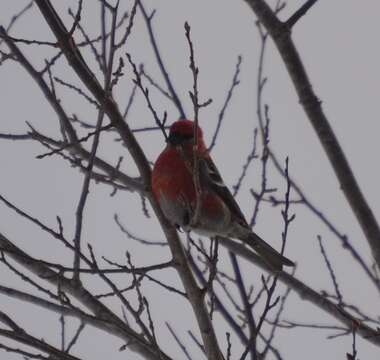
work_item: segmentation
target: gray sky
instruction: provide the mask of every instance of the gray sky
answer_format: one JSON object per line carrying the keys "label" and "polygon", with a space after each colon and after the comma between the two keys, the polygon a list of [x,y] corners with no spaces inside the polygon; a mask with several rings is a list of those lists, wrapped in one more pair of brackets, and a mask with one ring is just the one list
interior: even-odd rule
{"label": "gray sky", "polygon": [[[256,78],[260,44],[253,14],[244,1],[211,0],[175,1],[144,1],[148,9],[157,8],[154,25],[164,60],[188,113],[192,114],[188,92],[193,85],[188,67],[188,51],[183,28],[184,21],[190,22],[200,74],[200,92],[203,99],[213,98],[213,103],[201,112],[201,124],[209,141],[232,77],[238,55],[242,54],[241,82],[227,111],[220,138],[213,152],[214,158],[229,187],[235,183],[251,146],[253,128],[257,126],[256,113]],[[380,3],[376,1],[321,1],[294,28],[294,38],[317,94],[355,173],[360,185],[376,216],[380,213],[378,187],[380,176],[377,163],[379,124],[380,45],[378,40]],[[290,172],[312,200],[358,248],[365,259],[370,259],[371,255],[365,239],[342,194],[326,157],[300,105],[279,55],[270,42],[266,55],[265,74],[269,77],[263,100],[270,106],[271,128],[271,144],[281,159],[290,156]],[[62,217],[66,235],[73,237],[75,210],[82,183],[82,175],[59,158],[34,159],[45,150],[38,144],[0,141],[0,162],[2,169],[0,193],[19,206],[54,227],[56,214]],[[318,248],[317,235],[321,235],[334,265],[344,299],[358,306],[371,315],[378,315],[378,295],[332,234],[304,208],[292,208],[298,216],[291,227],[286,254],[298,264],[296,275],[316,290],[333,290],[332,285]],[[152,240],[162,240],[162,234],[155,220],[148,220],[141,215],[139,196],[119,191],[116,197],[109,197],[111,189],[103,185],[92,185],[84,222],[84,241],[92,244],[99,258],[103,256],[121,262],[128,248],[137,267],[170,259],[167,248],[148,248],[125,239],[114,224],[113,215],[116,211],[124,224],[136,234]],[[56,136],[58,129],[56,117],[34,83],[18,65],[7,61],[0,69],[1,132],[23,133],[27,130],[26,120],[42,131]],[[169,321],[188,346],[194,349],[194,358],[200,355],[186,336],[186,330],[195,326],[190,306],[174,295],[165,293],[155,285],[147,284],[143,289],[151,304],[160,343],[176,359],[184,358],[165,328],[164,321]],[[328,331],[300,330],[279,330],[276,343],[285,359],[344,359],[351,346],[351,336],[327,340]],[[71,254],[44,233],[0,204],[1,231],[37,257],[71,264]],[[40,311],[1,296],[1,308],[11,312],[20,323],[40,337],[59,341],[58,316],[49,314],[42,320]],[[96,330],[86,328],[82,340],[75,349],[86,359],[124,359],[127,354],[114,351],[123,343]],[[136,62],[144,62],[146,70],[162,83],[140,15],[126,50],[131,53]],[[334,320],[291,293],[283,318],[300,322],[312,321],[325,324],[337,324]],[[12,30],[12,35],[30,39],[53,40],[42,17],[35,6]],[[282,225],[280,209],[264,206],[259,215],[256,231],[278,248],[280,244]],[[57,85],[58,94],[69,114],[75,113],[83,120],[94,123],[96,113],[83,99]],[[125,151],[107,135],[102,138],[100,153],[115,165],[119,155],[126,156],[122,168],[131,175],[136,171]],[[248,189],[260,187],[259,162],[250,169],[248,181],[237,198],[247,217],[251,215],[254,203]],[[132,128],[152,125],[153,120],[139,94],[127,120]],[[162,135],[157,132],[136,136],[153,162],[164,145]],[[84,26],[94,34],[99,25],[98,2],[86,2],[82,16]],[[28,2],[18,0],[0,2],[0,25],[7,25],[12,15]],[[56,52],[41,46],[24,48],[37,69],[42,67],[42,60]],[[123,109],[132,87],[126,66],[126,76],[118,86],[114,95]],[[168,102],[152,89],[152,98],[159,113],[167,109],[170,122],[179,116]],[[359,359],[376,359],[379,349],[358,337]],[[243,262],[245,280],[258,286],[261,271]],[[80,85],[78,81],[62,59],[55,69],[56,75]],[[25,284],[4,269],[0,283],[29,290]],[[76,1],[52,1],[68,24],[67,7],[75,7]],[[279,196],[285,192],[285,184],[271,168],[269,185],[279,189]],[[304,1],[290,1],[280,17],[286,20]],[[221,347],[225,349],[225,327],[217,315],[216,321]],[[172,270],[159,276],[167,282],[179,283]],[[235,359],[242,350],[234,338],[232,352]],[[227,254],[221,251],[221,265],[229,266]],[[98,70],[88,51],[85,55],[94,71]],[[2,354],[2,358],[11,360],[20,358],[9,354]],[[128,285],[131,280],[120,277],[120,284]],[[109,302],[118,313],[120,308],[116,302]],[[97,290],[97,283],[91,282],[92,290]],[[78,322],[68,319],[69,327]],[[139,359],[138,355],[132,354],[130,359]]]}

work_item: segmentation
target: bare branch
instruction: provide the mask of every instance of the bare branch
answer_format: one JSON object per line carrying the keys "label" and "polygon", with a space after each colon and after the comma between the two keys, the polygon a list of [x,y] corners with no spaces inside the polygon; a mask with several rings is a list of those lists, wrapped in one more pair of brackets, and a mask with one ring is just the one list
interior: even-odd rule
{"label": "bare branch", "polygon": [[144,88],[141,81],[141,75],[132,59],[131,55],[128,52],[126,55],[130,64],[132,66],[135,77],[134,82],[141,91],[143,94],[146,100],[148,107],[150,110],[158,127],[160,128],[166,141],[167,137],[165,129],[165,125],[167,118],[167,113],[165,112],[163,116],[162,120],[158,117],[157,113],[154,108],[150,100],[148,88]]}
{"label": "bare branch", "polygon": [[163,246],[167,246],[168,245],[167,242],[163,242],[151,241],[134,235],[121,223],[117,214],[115,214],[114,217],[114,219],[116,223],[120,229],[128,238],[136,241],[142,244],[147,245]]}
{"label": "bare branch", "polygon": [[[356,318],[349,313],[332,302],[292,275],[283,271],[277,275],[280,282],[288,286],[298,294],[302,300],[308,301],[338,320],[350,329],[353,322],[357,323]],[[227,247],[231,251],[244,258],[251,263],[256,265],[268,272],[273,272],[260,257],[241,244],[226,238],[219,238],[220,243]],[[356,332],[363,338],[380,347],[380,337],[378,331],[360,322]]]}
{"label": "bare branch", "polygon": [[[338,179],[342,190],[356,217],[366,237],[378,266],[380,266],[380,227],[358,184],[351,168],[344,153],[326,116],[322,109],[320,101],[313,90],[307,73],[302,62],[299,54],[291,38],[289,28],[279,20],[264,0],[245,0],[255,13],[261,23],[265,26],[276,45],[288,71],[298,95],[299,101],[313,126],[318,137],[328,157]],[[312,4],[311,0],[308,3]]]}
{"label": "bare branch", "polygon": [[74,240],[75,249],[74,260],[74,268],[73,279],[78,282],[80,279],[80,275],[79,271],[80,263],[81,241],[81,236],[83,220],[83,215],[84,209],[88,195],[91,177],[92,172],[97,149],[99,144],[100,135],[100,131],[104,117],[104,112],[102,109],[99,111],[96,129],[96,133],[94,138],[91,151],[90,156],[86,170],[85,176],[83,182],[82,189],[76,212],[76,224]]}
{"label": "bare branch", "polygon": [[143,15],[148,31],[150,38],[151,44],[153,48],[156,58],[158,64],[160,69],[168,88],[175,105],[176,105],[178,111],[181,118],[186,118],[184,110],[178,95],[174,88],[174,87],[162,59],[160,52],[159,53],[157,42],[153,31],[152,22],[155,12],[154,10],[149,16],[147,13],[144,6],[143,7],[142,1],[138,1],[139,7]]}
{"label": "bare branch", "polygon": [[189,353],[185,346],[181,341],[170,325],[170,324],[166,322],[166,325],[169,331],[184,354],[188,360],[192,360],[192,358]]}
{"label": "bare branch", "polygon": [[236,87],[240,84],[240,80],[238,79],[240,72],[240,68],[242,60],[242,56],[240,55],[239,54],[235,70],[235,72],[233,76],[232,83],[228,91],[227,96],[220,112],[218,116],[218,120],[217,125],[210,144],[208,150],[210,152],[211,152],[216,143],[216,142],[221,126],[223,120],[225,115],[225,112],[232,98],[233,92]]}
{"label": "bare branch", "polygon": [[[144,355],[148,359],[156,359],[156,351],[145,339],[130,328],[116,315],[98,300],[89,292],[77,282],[67,278],[52,270],[47,267],[39,261],[31,257],[13,244],[4,236],[0,233],[0,247],[5,252],[7,252],[12,259],[24,266],[30,271],[42,279],[56,286],[59,285],[62,291],[73,296],[87,308],[88,308],[102,320],[99,324],[103,323],[103,329],[114,334],[126,341],[133,339],[129,346],[130,350],[139,352]],[[171,359],[162,353],[162,358],[166,360]]]}
{"label": "bare branch", "polygon": [[320,247],[321,253],[325,261],[327,267],[334,286],[335,292],[338,300],[338,304],[341,305],[343,301],[343,298],[341,293],[339,289],[338,282],[332,267],[331,263],[328,258],[325,250],[323,245],[321,236],[318,235],[318,239]]}
{"label": "bare branch", "polygon": [[307,12],[318,0],[307,0],[288,20],[284,23],[290,28],[292,28]]}
{"label": "bare branch", "polygon": [[85,327],[85,323],[83,322],[82,321],[75,333],[67,347],[65,351],[68,353],[70,352],[72,348],[77,342],[81,334]]}

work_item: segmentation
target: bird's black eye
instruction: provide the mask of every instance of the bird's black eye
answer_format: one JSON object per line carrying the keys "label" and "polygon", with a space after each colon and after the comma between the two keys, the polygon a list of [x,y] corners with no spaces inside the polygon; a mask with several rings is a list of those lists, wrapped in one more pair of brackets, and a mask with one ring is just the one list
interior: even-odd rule
{"label": "bird's black eye", "polygon": [[181,136],[184,141],[193,139],[193,135],[192,133],[190,134],[182,134]]}
{"label": "bird's black eye", "polygon": [[185,134],[177,132],[171,132],[168,137],[167,142],[172,145],[175,146],[179,145],[185,142],[193,139],[193,133]]}

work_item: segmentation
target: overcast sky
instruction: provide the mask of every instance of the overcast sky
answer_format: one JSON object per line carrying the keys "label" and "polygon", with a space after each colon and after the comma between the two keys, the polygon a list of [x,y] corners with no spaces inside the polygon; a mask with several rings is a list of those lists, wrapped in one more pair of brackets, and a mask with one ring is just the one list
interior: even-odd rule
{"label": "overcast sky", "polygon": [[[144,1],[148,9],[157,9],[154,19],[155,31],[165,63],[190,117],[192,113],[188,92],[193,85],[188,67],[188,50],[183,27],[185,20],[190,23],[200,74],[200,94],[203,99],[213,98],[213,103],[201,112],[200,121],[209,142],[231,81],[238,55],[243,57],[240,76],[241,83],[234,94],[213,153],[216,162],[228,186],[235,184],[245,159],[251,148],[253,129],[257,126],[256,111],[256,90],[257,68],[260,43],[253,13],[243,0]],[[380,3],[376,1],[320,1],[294,28],[294,38],[316,93],[322,101],[325,112],[346,154],[363,191],[376,217],[380,213],[379,190],[380,174],[378,162],[380,63],[379,23]],[[366,260],[371,259],[370,251],[309,122],[301,108],[285,67],[271,42],[266,52],[265,75],[269,77],[263,99],[270,107],[271,128],[270,143],[282,161],[289,155],[291,173],[312,200],[342,232],[347,234]],[[53,227],[57,215],[62,217],[66,235],[73,237],[75,210],[84,176],[57,157],[36,161],[35,156],[46,151],[39,144],[7,142],[2,140],[0,146],[1,181],[0,194]],[[360,307],[372,316],[379,315],[378,295],[333,235],[305,209],[293,207],[297,217],[291,228],[286,253],[298,264],[296,276],[316,290],[334,290],[319,250],[317,235],[321,235],[334,265],[344,299]],[[97,255],[122,262],[125,251],[130,251],[136,267],[171,259],[167,248],[148,248],[127,240],[118,230],[113,220],[114,213],[118,213],[123,223],[136,234],[151,240],[164,240],[156,220],[144,218],[140,210],[140,197],[134,194],[119,191],[115,197],[109,197],[112,189],[102,185],[91,184],[91,191],[85,214],[84,240],[93,245]],[[59,135],[57,118],[35,84],[20,66],[7,61],[0,69],[1,132],[23,133],[28,130],[27,122],[46,134]],[[143,291],[150,300],[160,342],[175,359],[184,358],[165,327],[164,321],[169,321],[188,346],[194,350],[194,359],[202,358],[187,336],[185,331],[195,326],[191,309],[180,297],[165,293],[155,285],[147,284]],[[325,337],[334,333],[318,330],[303,329],[299,330],[279,330],[276,344],[285,359],[344,359],[346,352],[351,351],[351,336],[329,340]],[[72,262],[70,253],[54,240],[0,203],[0,231],[35,256],[68,264]],[[1,309],[7,310],[38,337],[44,337],[59,344],[59,316],[49,314],[43,319],[41,311],[5,297],[0,297]],[[75,353],[86,359],[141,359],[138,355],[115,352],[122,342],[96,330],[86,328]],[[129,51],[137,63],[143,62],[148,72],[163,85],[142,19],[139,14],[130,41],[122,54]],[[283,318],[300,322],[312,321],[332,325],[337,323],[314,306],[302,301],[297,295],[291,293]],[[12,35],[28,39],[53,40],[44,19],[35,7],[12,28]],[[282,226],[280,209],[265,206],[259,214],[256,231],[278,249],[280,245]],[[96,123],[96,112],[81,97],[57,85],[58,94],[66,111],[90,123]],[[119,156],[124,155],[123,169],[129,174],[138,174],[122,146],[107,135],[102,138],[99,151],[104,158],[116,165]],[[247,183],[237,198],[247,216],[251,215],[254,203],[248,189],[260,187],[260,167],[258,162],[249,171]],[[153,120],[139,94],[127,120],[132,128],[153,125]],[[162,134],[156,132],[137,136],[149,159],[154,161],[164,145]],[[99,28],[98,1],[85,1],[81,23],[93,36]],[[29,1],[0,1],[0,25],[6,26],[13,15]],[[43,59],[57,52],[42,46],[24,47],[25,51],[37,68],[43,68]],[[159,94],[152,89],[152,99],[159,114],[166,110],[170,123],[178,118],[178,112]],[[123,109],[130,95],[132,84],[126,67],[126,76],[115,91],[115,98]],[[377,359],[379,349],[358,337],[359,359]],[[61,58],[56,68],[56,75],[79,85],[79,81]],[[76,1],[52,1],[69,28],[68,6],[76,10]],[[2,267],[0,284],[31,290]],[[261,273],[258,268],[243,262],[245,280],[256,285]],[[277,187],[279,197],[284,194],[285,184],[271,168],[269,186]],[[284,20],[304,2],[291,0],[280,16]],[[217,318],[217,329],[222,349],[226,348],[223,323]],[[167,282],[179,283],[172,270],[159,277]],[[84,54],[94,72],[99,72],[89,52]],[[220,265],[229,267],[227,253],[222,251]],[[232,350],[235,357],[242,351],[235,338]],[[20,357],[2,353],[1,358],[12,360]],[[110,300],[111,305],[118,313],[121,306]],[[68,319],[69,326],[74,328],[78,323]],[[93,292],[97,289],[97,283],[91,282]]]}

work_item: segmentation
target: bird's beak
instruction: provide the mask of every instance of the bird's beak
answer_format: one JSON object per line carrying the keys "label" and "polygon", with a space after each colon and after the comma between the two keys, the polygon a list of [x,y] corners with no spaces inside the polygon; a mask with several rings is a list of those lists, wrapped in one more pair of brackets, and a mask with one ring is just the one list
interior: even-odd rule
{"label": "bird's beak", "polygon": [[181,140],[179,136],[175,133],[170,133],[167,139],[166,138],[166,143],[170,144],[168,145],[176,146],[180,144],[181,142]]}

